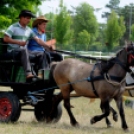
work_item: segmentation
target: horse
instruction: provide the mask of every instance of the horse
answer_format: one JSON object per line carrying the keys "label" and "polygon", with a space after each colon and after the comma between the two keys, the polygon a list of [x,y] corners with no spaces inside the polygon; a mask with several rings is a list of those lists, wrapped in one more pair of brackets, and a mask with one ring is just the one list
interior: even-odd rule
{"label": "horse", "polygon": [[[117,114],[114,109],[110,106],[110,102],[114,99],[117,105],[121,119],[121,125],[123,129],[123,130],[127,131],[128,130],[128,126],[126,122],[122,96],[125,89],[126,84],[125,82],[126,72],[130,71],[129,67],[134,65],[134,47],[132,44],[125,47],[124,47],[118,52],[117,52],[115,57],[110,59],[105,62],[100,62],[93,64],[86,63],[80,60],[71,58],[66,59],[56,64],[52,65],[52,75],[54,80],[59,88],[61,92],[57,97],[54,102],[56,107],[61,100],[65,101],[64,102],[64,106],[70,118],[70,122],[72,126],[78,126],[79,124],[75,118],[71,110],[70,98],[70,94],[73,90],[74,91],[80,96],[82,96],[92,98],[100,98],[101,104],[100,102],[100,107],[103,113],[99,115],[97,115],[91,118],[90,122],[93,124],[103,119],[104,118],[106,118],[106,121],[107,125],[110,125],[110,122],[107,117],[109,116],[111,110],[113,113],[113,118],[116,122],[117,118]],[[48,120],[53,116],[52,114],[54,109],[54,107],[50,113],[50,117]]]}

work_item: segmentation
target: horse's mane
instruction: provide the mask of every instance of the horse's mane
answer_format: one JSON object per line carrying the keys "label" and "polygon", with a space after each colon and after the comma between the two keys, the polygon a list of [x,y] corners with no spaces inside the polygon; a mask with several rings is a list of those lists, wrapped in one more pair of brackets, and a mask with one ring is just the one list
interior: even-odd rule
{"label": "horse's mane", "polygon": [[133,44],[134,46],[133,42],[130,42],[130,43],[123,46],[123,48],[122,48],[116,52],[116,57],[118,57],[121,53],[123,50],[127,48],[128,51],[133,49]]}
{"label": "horse's mane", "polygon": [[118,57],[123,51],[123,50],[127,48],[127,49],[128,51],[132,49],[132,45],[133,45],[131,42],[129,45],[128,43],[126,48],[126,44],[124,47],[116,52],[116,56],[111,58],[106,61],[101,61],[100,65],[101,69],[100,69],[102,74],[106,72],[112,67],[113,67],[113,66],[115,63],[116,57]]}
{"label": "horse's mane", "polygon": [[101,61],[99,67],[100,65],[101,74],[104,74],[106,72],[114,65],[115,57],[113,57],[105,61]]}
{"label": "horse's mane", "polygon": [[124,49],[121,49],[116,52],[116,57],[118,57],[121,53],[123,50]]}
{"label": "horse's mane", "polygon": [[121,54],[124,49],[125,48],[121,49],[116,52],[116,56],[109,59],[105,61],[102,60],[100,63],[100,66],[101,74],[103,74],[107,72],[108,72],[109,69],[112,68],[115,63],[116,57],[117,57]]}

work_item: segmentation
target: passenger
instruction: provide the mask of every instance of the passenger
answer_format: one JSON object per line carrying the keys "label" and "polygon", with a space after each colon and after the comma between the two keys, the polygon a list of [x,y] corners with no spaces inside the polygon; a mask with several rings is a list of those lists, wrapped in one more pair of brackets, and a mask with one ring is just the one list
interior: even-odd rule
{"label": "passenger", "polygon": [[24,69],[26,77],[26,81],[29,82],[35,81],[40,79],[39,78],[33,75],[32,72],[31,66],[29,58],[29,56],[26,45],[28,40],[32,38],[42,46],[45,47],[49,48],[51,46],[47,46],[47,45],[44,41],[37,37],[31,29],[27,26],[30,22],[31,18],[35,18],[35,16],[31,11],[27,10],[22,10],[18,16],[19,22],[15,23],[10,26],[9,27],[5,33],[4,38],[4,42],[8,43],[7,54],[9,57],[14,58],[18,60],[21,60],[22,65]]}
{"label": "passenger", "polygon": [[[38,37],[39,38],[46,42],[47,44],[47,45],[51,46],[51,50],[54,50],[55,48],[56,40],[54,39],[52,39],[48,41],[46,41],[46,36],[45,32],[46,28],[46,24],[47,24],[49,20],[47,19],[43,16],[39,16],[39,17],[35,19],[32,25],[33,29],[32,29],[33,31]],[[63,60],[63,58],[60,54],[53,51],[50,51],[50,48],[49,50],[44,48],[45,47],[41,45],[37,42],[36,41],[36,40],[31,39],[28,44],[28,49],[30,54],[32,54],[36,52],[43,52],[46,56],[46,60],[49,60],[45,62],[47,62],[48,65],[49,63],[48,67],[50,64],[52,58],[52,61],[59,61]],[[48,58],[49,57],[51,58]]]}

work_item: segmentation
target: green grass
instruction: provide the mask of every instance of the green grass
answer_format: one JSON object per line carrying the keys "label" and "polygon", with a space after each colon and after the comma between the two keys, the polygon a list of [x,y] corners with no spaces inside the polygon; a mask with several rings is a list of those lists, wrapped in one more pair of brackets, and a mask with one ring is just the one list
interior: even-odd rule
{"label": "green grass", "polygon": [[[80,98],[75,98],[71,99],[71,103],[75,108],[72,109],[73,112],[76,118],[80,125],[81,126],[77,128],[71,127],[69,117],[63,106],[63,114],[61,119],[58,123],[54,124],[50,124],[42,123],[37,122],[34,116],[34,113],[32,112],[26,112],[22,111],[21,115],[18,121],[13,124],[12,123],[4,124],[1,123],[0,126],[0,133],[3,134],[120,134],[124,133],[124,132],[121,127],[121,125],[120,116],[118,122],[114,122],[110,113],[109,118],[114,126],[110,128],[107,128],[105,121],[105,120],[100,121],[93,125],[90,124],[90,119],[95,115],[101,114],[101,111],[99,107],[100,100],[98,99],[95,100],[95,102],[90,103],[90,99],[79,97]],[[125,110],[126,118],[130,131],[129,134],[133,134],[134,132],[134,109],[124,106]],[[117,109],[113,100],[112,104],[113,108]]]}

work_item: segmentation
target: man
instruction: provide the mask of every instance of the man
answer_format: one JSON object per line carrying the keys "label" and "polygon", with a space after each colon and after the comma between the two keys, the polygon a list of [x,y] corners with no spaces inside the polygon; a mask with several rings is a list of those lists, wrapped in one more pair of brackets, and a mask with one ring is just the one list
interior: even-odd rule
{"label": "man", "polygon": [[[37,35],[35,36],[39,36],[37,37],[41,39],[41,40],[46,42],[48,46],[51,46],[52,50],[56,49],[55,48],[56,41],[57,40],[53,39],[46,41],[46,36],[45,32],[46,28],[46,24],[47,24],[49,20],[47,19],[43,16],[40,16],[38,17],[34,20],[32,25],[33,29],[32,28],[33,32]],[[36,40],[31,39],[28,44],[27,46],[28,46],[29,53],[32,54],[40,53],[44,53],[44,57],[46,54],[46,59],[45,57],[44,59],[46,63],[46,64],[50,64],[51,60],[51,58],[50,59],[48,58],[47,57],[52,57],[52,60],[55,61],[59,61],[63,60],[63,57],[59,54],[53,51],[48,51],[50,50],[45,49],[43,45],[42,47]],[[46,66],[48,65],[44,66],[44,67],[48,67]],[[50,60],[49,62],[47,61]],[[50,56],[47,56],[48,55]]]}
{"label": "man", "polygon": [[19,15],[18,18],[19,18],[19,22],[15,23],[10,26],[9,27],[5,33],[4,38],[4,42],[8,43],[8,56],[9,56],[16,59],[21,60],[22,65],[24,69],[26,77],[26,81],[29,82],[35,81],[39,79],[33,75],[32,72],[30,63],[29,59],[29,55],[27,51],[26,45],[28,40],[32,38],[42,46],[49,48],[49,46],[43,41],[35,35],[31,29],[27,26],[30,22],[31,18],[35,18],[35,16],[31,11],[27,10],[22,10]]}

